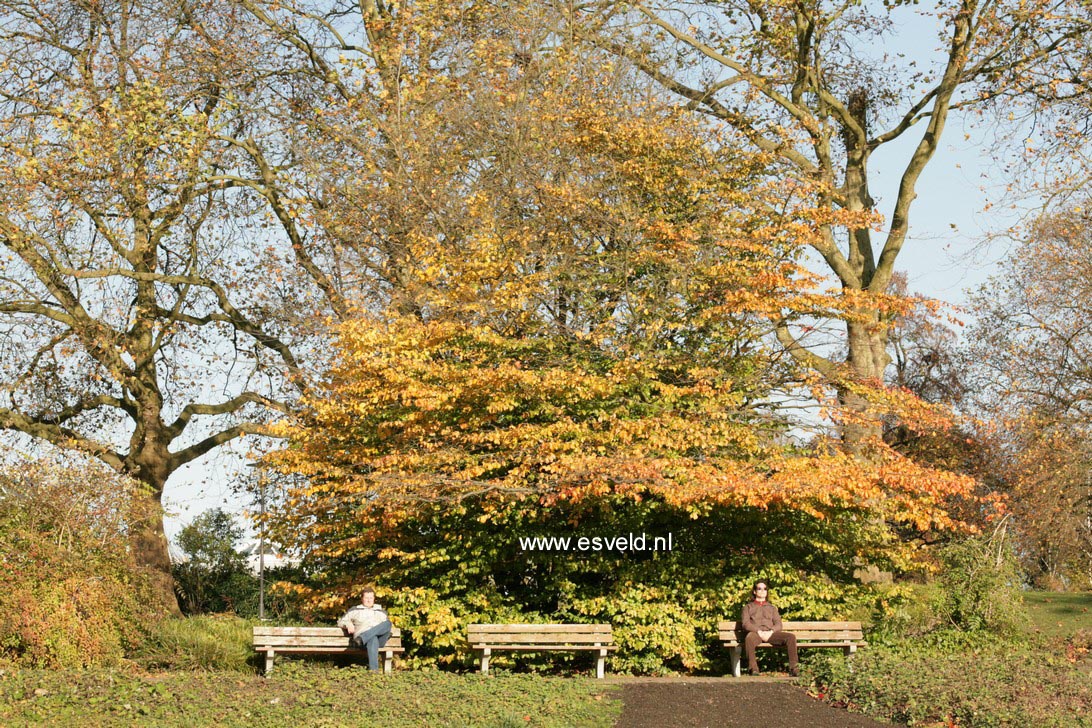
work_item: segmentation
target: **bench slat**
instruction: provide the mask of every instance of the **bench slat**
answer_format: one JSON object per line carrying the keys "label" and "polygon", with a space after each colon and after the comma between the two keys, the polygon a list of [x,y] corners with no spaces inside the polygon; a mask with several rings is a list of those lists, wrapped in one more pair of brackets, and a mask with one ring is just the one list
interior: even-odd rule
{"label": "bench slat", "polygon": [[[280,636],[284,635],[291,636],[345,636],[340,628],[336,627],[283,627],[253,626],[253,633],[254,637],[265,636]],[[391,634],[392,638],[400,636],[400,628],[392,627]]]}
{"label": "bench slat", "polygon": [[[797,639],[797,646],[801,648],[806,647],[831,646],[849,646],[851,645],[864,646],[868,643],[862,639],[850,639],[828,640],[824,639],[804,640]],[[732,638],[719,640],[724,646],[731,647],[744,644],[742,640]],[[758,646],[770,646],[769,642],[763,642]]]}
{"label": "bench slat", "polygon": [[557,632],[570,633],[603,633],[610,634],[612,625],[606,624],[469,624],[467,630],[488,633],[524,633],[528,632],[545,633]]}
{"label": "bench slat", "polygon": [[[824,645],[863,645],[867,643],[863,640],[830,640],[825,637],[819,637],[813,640],[801,640],[797,636],[796,643],[796,647],[818,647]],[[729,639],[720,641],[728,645],[739,645],[743,644],[743,640],[736,640],[734,636]],[[759,647],[770,647],[770,642],[760,642]]]}
{"label": "bench slat", "polygon": [[307,636],[323,636],[338,635],[342,634],[341,629],[336,627],[309,627],[255,626],[253,632],[255,636],[272,636],[285,635],[298,636],[302,635]]}
{"label": "bench slat", "polygon": [[[854,631],[848,630],[816,631],[818,630],[800,630],[789,627],[783,627],[783,631],[791,632],[797,635],[798,639],[803,638],[863,638],[863,632],[859,630]],[[745,634],[742,632],[729,631],[718,633],[723,636]]]}
{"label": "bench slat", "polygon": [[564,645],[566,644],[548,645],[539,643],[537,644],[507,644],[499,646],[495,644],[477,644],[471,645],[472,649],[477,650],[482,650],[488,648],[493,649],[533,651],[567,651],[588,650],[592,651],[603,650],[612,651],[617,649],[617,646],[605,644],[597,646],[587,645]]}
{"label": "bench slat", "polygon": [[[854,642],[836,641],[834,642],[814,642],[802,644],[798,642],[798,648],[817,647],[847,647],[854,644],[858,646],[864,646],[864,644],[860,642]],[[769,643],[761,643],[759,647],[774,647]]]}
{"label": "bench slat", "polygon": [[305,634],[296,635],[288,634],[273,634],[275,635],[258,636],[254,637],[254,644],[261,643],[265,645],[314,645],[318,646],[327,645],[334,647],[348,644],[348,638],[343,634],[326,636],[309,636]]}
{"label": "bench slat", "polygon": [[[812,621],[786,621],[783,622],[784,631],[791,631],[790,626],[800,629],[829,630],[845,629],[854,630],[861,630],[863,625],[859,622],[834,622]],[[725,631],[732,631],[741,627],[740,623],[732,621],[722,621],[718,623],[718,630]]]}
{"label": "bench slat", "polygon": [[471,632],[468,640],[477,643],[506,644],[531,643],[548,645],[569,643],[576,644],[593,644],[597,643],[608,644],[614,640],[611,635],[602,633],[593,635],[554,633],[545,634],[539,633],[507,634],[487,634]]}
{"label": "bench slat", "polygon": [[[839,634],[863,634],[863,630],[829,630],[801,629],[795,628],[790,625],[784,625],[781,630],[792,632],[796,634],[830,635]],[[722,630],[720,634],[745,634],[745,630],[732,630],[728,631]]]}
{"label": "bench slat", "polygon": [[[865,644],[864,637],[810,637],[806,640],[799,636],[796,636],[796,644],[801,647],[822,643],[826,643],[842,645],[861,645]],[[734,635],[730,636],[722,637],[720,641],[728,645],[740,645],[745,642]],[[768,642],[764,642],[760,644],[766,645],[771,644]]]}
{"label": "bench slat", "polygon": [[[289,647],[331,647],[350,646],[349,637],[341,636],[335,638],[302,636],[298,637],[286,636],[275,636],[273,637],[255,637],[254,642],[255,646],[272,647],[277,649]],[[393,648],[401,648],[400,638],[391,637],[386,643]]]}
{"label": "bench slat", "polygon": [[[308,653],[317,654],[322,653],[339,654],[343,653],[364,654],[364,649],[360,647],[330,647],[304,646],[298,647],[290,645],[262,645],[256,647],[256,652],[265,652],[271,650],[277,653]],[[388,645],[379,649],[379,654],[382,655],[390,653],[391,655],[404,653],[405,649],[401,647],[392,647]]]}

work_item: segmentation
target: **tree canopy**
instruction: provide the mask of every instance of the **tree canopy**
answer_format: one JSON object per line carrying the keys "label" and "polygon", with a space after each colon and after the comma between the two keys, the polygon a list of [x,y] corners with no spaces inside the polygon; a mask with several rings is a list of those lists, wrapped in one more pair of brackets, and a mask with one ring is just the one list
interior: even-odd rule
{"label": "tree canopy", "polygon": [[[917,182],[941,142],[949,115],[1010,98],[1034,99],[1035,108],[1082,108],[1088,16],[1082,4],[960,0],[916,10],[905,3],[552,3],[201,0],[94,3],[0,1],[0,428],[88,455],[143,484],[143,497],[155,508],[172,473],[249,434],[275,434],[289,444],[267,462],[301,481],[280,504],[285,541],[335,559],[399,514],[427,522],[427,507],[473,498],[482,518],[527,508],[566,509],[594,499],[652,500],[675,515],[775,510],[800,518],[868,522],[842,562],[889,546],[930,529],[960,529],[989,510],[970,478],[881,437],[886,431],[949,432],[953,422],[940,397],[885,385],[893,325],[912,322],[915,302],[896,286],[895,261],[908,238]],[[941,45],[928,69],[876,52],[906,12],[935,21]],[[914,137],[894,200],[873,200],[871,157],[881,147]],[[135,522],[129,533],[137,560],[158,570],[162,594],[172,594],[161,518]]]}
{"label": "tree canopy", "polygon": [[[956,0],[931,4],[832,2],[610,2],[582,5],[568,16],[576,35],[629,60],[687,107],[723,125],[738,140],[777,159],[774,173],[794,178],[808,191],[808,204],[840,214],[818,221],[810,246],[841,287],[847,313],[832,356],[830,343],[796,311],[787,310],[778,322],[777,334],[787,351],[824,376],[836,388],[843,403],[862,414],[869,409],[863,383],[882,381],[889,362],[888,335],[897,311],[885,305],[899,254],[907,243],[919,180],[938,149],[950,116],[957,111],[981,110],[996,100],[1050,95],[1047,89],[1073,88],[1064,71],[1086,63],[1089,19],[1081,2],[1033,3],[998,0]],[[872,156],[883,147],[909,141],[909,151],[898,165],[898,191],[891,200],[875,200]],[[851,451],[863,455],[882,430],[878,419],[862,416],[843,423],[843,442]],[[934,30],[938,47],[931,53],[922,51],[923,29]],[[907,63],[907,34],[919,52]]]}
{"label": "tree canopy", "polygon": [[999,481],[1011,493],[1027,569],[1040,582],[1051,586],[1092,584],[1092,493],[1089,489],[1089,406],[1092,393],[1088,351],[1092,343],[1090,299],[1092,292],[1092,248],[1086,208],[1078,206],[1044,215],[1033,224],[1000,273],[978,292],[975,301],[980,314],[968,345],[977,394],[975,403],[982,417],[996,428]]}

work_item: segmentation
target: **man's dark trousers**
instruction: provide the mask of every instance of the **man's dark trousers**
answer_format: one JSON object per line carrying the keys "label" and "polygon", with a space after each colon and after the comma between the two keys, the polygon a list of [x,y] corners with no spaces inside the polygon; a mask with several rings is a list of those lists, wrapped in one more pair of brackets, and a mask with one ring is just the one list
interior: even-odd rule
{"label": "man's dark trousers", "polygon": [[[798,662],[798,655],[796,638],[795,634],[778,630],[772,634],[768,641],[771,645],[787,647],[790,672],[795,672]],[[745,639],[745,648],[749,669],[752,674],[759,673],[756,654],[756,648],[762,641],[758,632],[747,632]]]}

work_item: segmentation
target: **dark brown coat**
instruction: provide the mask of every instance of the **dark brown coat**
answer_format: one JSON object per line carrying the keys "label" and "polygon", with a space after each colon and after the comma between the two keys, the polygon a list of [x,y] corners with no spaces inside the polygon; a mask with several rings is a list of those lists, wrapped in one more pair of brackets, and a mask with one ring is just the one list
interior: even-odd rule
{"label": "dark brown coat", "polygon": [[755,600],[744,605],[742,612],[741,623],[744,630],[748,632],[767,631],[778,632],[782,630],[782,621],[776,607],[768,602],[759,603]]}

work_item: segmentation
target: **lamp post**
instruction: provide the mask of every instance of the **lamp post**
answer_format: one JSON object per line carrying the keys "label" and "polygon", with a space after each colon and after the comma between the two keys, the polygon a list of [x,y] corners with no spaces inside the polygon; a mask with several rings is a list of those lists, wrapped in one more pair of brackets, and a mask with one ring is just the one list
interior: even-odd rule
{"label": "lamp post", "polygon": [[264,606],[264,596],[265,590],[264,571],[265,565],[264,561],[265,549],[265,478],[264,473],[259,475],[260,528],[259,535],[259,621],[265,621]]}
{"label": "lamp post", "polygon": [[[259,621],[265,621],[264,605],[265,587],[264,573],[265,565],[264,557],[265,553],[265,488],[266,478],[263,472],[258,471],[259,501],[259,567],[258,571],[259,581]],[[246,467],[256,468],[258,463],[248,463]]]}

